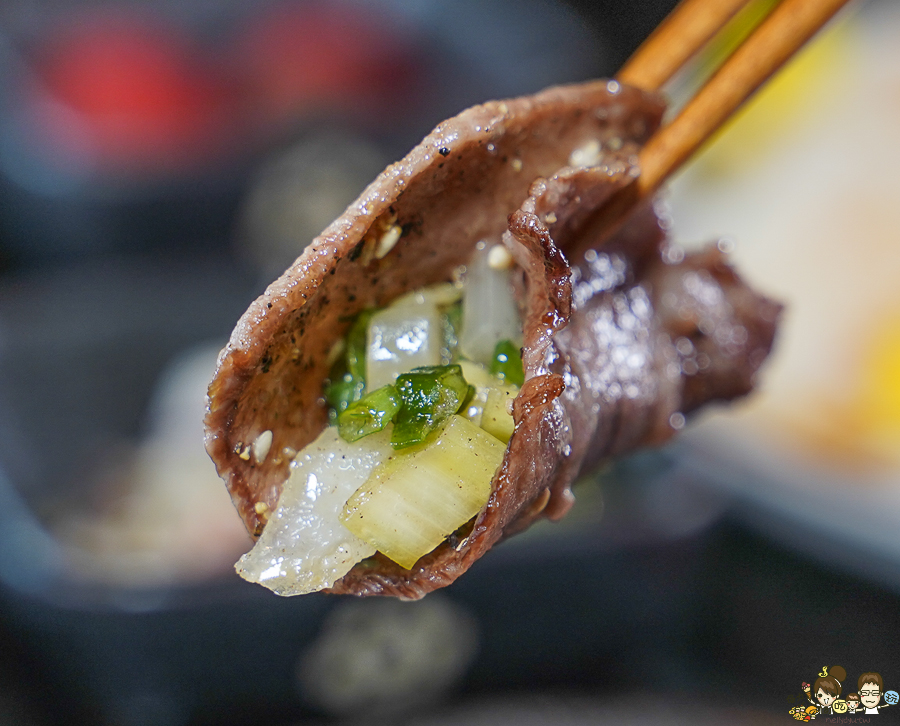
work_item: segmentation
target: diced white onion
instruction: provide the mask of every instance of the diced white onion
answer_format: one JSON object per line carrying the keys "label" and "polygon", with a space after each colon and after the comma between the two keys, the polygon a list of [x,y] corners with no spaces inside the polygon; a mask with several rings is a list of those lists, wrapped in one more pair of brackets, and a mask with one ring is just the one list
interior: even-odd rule
{"label": "diced white onion", "polygon": [[340,519],[348,528],[404,568],[410,569],[421,556],[431,551],[482,508],[490,496],[492,479],[503,458],[505,445],[461,416],[452,415],[434,441],[399,454],[374,472],[369,480],[348,499]]}
{"label": "diced white onion", "polygon": [[407,302],[400,305],[392,305],[374,314],[367,331],[366,376],[367,390],[371,391],[385,385],[393,383],[397,376],[419,366],[440,365],[443,342],[443,323],[438,309],[434,304]]}
{"label": "diced white onion", "polygon": [[482,413],[491,387],[497,385],[497,379],[491,376],[486,366],[469,360],[459,360],[463,375],[467,382],[475,388],[475,392],[463,410],[458,413],[476,425],[481,426]]}
{"label": "diced white onion", "polygon": [[389,429],[366,437],[352,444],[340,438],[335,428],[329,427],[312,443],[301,451],[292,464],[290,477],[285,483],[278,505],[253,549],[239,560],[235,568],[243,578],[263,585],[280,595],[304,594],[328,587],[344,575],[359,561],[375,553],[374,548],[351,533],[337,518],[345,502],[366,481],[373,470],[392,455]]}
{"label": "diced white onion", "polygon": [[463,300],[462,331],[460,341],[460,348],[463,355],[478,362],[489,364],[497,343],[502,340],[509,340],[516,344],[521,344],[522,336],[517,306],[514,297],[508,269],[496,269],[489,265],[490,248],[488,244],[484,249],[476,251],[469,265],[465,283],[465,296]]}
{"label": "diced white onion", "polygon": [[479,424],[483,429],[504,443],[508,443],[514,431],[514,420],[509,405],[517,395],[518,387],[509,385],[499,385],[488,390]]}
{"label": "diced white onion", "polygon": [[506,444],[509,440],[514,427],[511,413],[507,409],[507,402],[515,398],[519,390],[515,385],[510,385],[491,375],[486,366],[463,359],[460,364],[465,379],[475,388],[475,392],[465,408],[459,414]]}

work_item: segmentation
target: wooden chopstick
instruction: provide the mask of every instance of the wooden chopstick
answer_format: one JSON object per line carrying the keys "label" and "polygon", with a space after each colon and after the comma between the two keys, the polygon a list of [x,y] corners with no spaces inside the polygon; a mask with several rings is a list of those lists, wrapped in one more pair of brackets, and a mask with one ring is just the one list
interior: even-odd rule
{"label": "wooden chopstick", "polygon": [[[777,70],[849,0],[783,0],[720,67],[671,122],[661,127],[648,141],[639,154],[640,174],[633,183],[623,188],[595,213],[587,223],[585,233],[595,239],[606,238],[612,234],[635,205],[652,194],[675,171]],[[657,79],[675,72],[670,66],[673,58],[690,56],[682,51],[675,53],[657,49],[667,59],[658,65],[665,71],[647,71],[648,82],[652,85]],[[690,0],[688,7],[692,12],[707,13],[705,6],[719,4],[727,0]],[[642,59],[627,75],[638,81],[653,64]],[[669,42],[678,46],[680,39],[666,31],[662,34]],[[692,23],[682,18],[675,26],[693,27]],[[697,25],[713,25],[709,20]],[[681,13],[681,5],[672,12]]]}
{"label": "wooden chopstick", "polygon": [[691,58],[743,7],[752,0],[682,0],[621,68],[616,77],[621,82],[648,90],[658,90]]}
{"label": "wooden chopstick", "polygon": [[639,156],[641,173],[637,180],[638,196],[643,197],[655,191],[671,173],[677,169],[773,74],[821,28],[849,0],[783,0],[722,65],[680,112],[674,120],[657,131],[643,148]]}

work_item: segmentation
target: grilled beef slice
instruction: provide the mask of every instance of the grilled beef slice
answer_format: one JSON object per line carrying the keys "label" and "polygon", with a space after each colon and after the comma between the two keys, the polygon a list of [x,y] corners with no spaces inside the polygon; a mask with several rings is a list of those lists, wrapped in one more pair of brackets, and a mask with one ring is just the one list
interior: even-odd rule
{"label": "grilled beef slice", "polygon": [[[638,447],[662,443],[677,430],[685,415],[711,400],[727,400],[747,393],[772,344],[780,306],[744,286],[717,248],[686,256],[670,245],[651,204],[641,204],[618,231],[597,229],[595,212],[639,175],[637,151],[658,126],[665,105],[659,97],[608,80],[548,89],[534,96],[479,105],[441,124],[402,160],[388,167],[361,195],[242,316],[220,358],[209,391],[206,446],[250,532],[258,537],[288,475],[289,455],[312,441],[328,422],[322,391],[334,348],[358,312],[385,305],[405,292],[448,280],[469,260],[478,241],[507,244],[516,262],[516,281],[524,327],[523,363],[527,380],[514,402],[515,429],[486,505],[458,541],[446,542],[406,570],[379,554],[360,563],[332,587],[331,592],[416,598],[452,582],[497,541],[524,528],[540,517],[561,518],[574,501],[569,487],[580,472]],[[261,463],[251,454],[252,443],[266,430],[273,432],[271,452]],[[400,239],[388,251],[378,243],[399,225]]]}

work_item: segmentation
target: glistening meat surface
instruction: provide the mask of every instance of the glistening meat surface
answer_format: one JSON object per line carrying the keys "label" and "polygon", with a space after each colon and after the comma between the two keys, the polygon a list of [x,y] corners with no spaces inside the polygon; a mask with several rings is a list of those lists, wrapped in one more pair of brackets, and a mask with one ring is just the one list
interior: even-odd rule
{"label": "glistening meat surface", "polygon": [[[331,591],[416,598],[453,581],[496,542],[542,516],[561,517],[573,502],[569,487],[579,471],[607,457],[664,440],[673,433],[673,414],[690,412],[707,401],[731,398],[751,390],[754,374],[771,347],[779,306],[748,290],[715,250],[675,261],[651,208],[639,208],[621,230],[611,236],[591,225],[594,212],[637,176],[636,152],[657,126],[664,106],[656,96],[603,81],[552,89],[530,97],[478,106],[442,124],[402,161],[389,167],[243,315],[222,354],[209,393],[206,445],[250,532],[258,535],[277,502],[291,456],[312,440],[327,423],[321,390],[334,350],[356,313],[384,305],[406,291],[448,280],[468,261],[479,241],[506,243],[519,266],[518,288],[524,324],[523,362],[527,379],[514,403],[515,429],[488,502],[464,536],[447,541],[407,570],[379,555],[357,564]],[[252,445],[264,437],[266,452]]]}

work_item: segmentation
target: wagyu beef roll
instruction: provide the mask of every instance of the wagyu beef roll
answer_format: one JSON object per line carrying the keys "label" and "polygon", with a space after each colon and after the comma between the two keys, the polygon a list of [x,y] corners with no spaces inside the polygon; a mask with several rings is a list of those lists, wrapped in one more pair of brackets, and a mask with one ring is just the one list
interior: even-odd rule
{"label": "wagyu beef roll", "polygon": [[659,97],[608,80],[549,89],[534,96],[476,106],[441,124],[402,160],[387,168],[243,315],[221,355],[209,392],[206,446],[256,544],[236,566],[241,575],[285,595],[317,591],[416,598],[452,582],[498,541],[545,517],[560,519],[574,502],[570,487],[579,473],[608,459],[668,439],[698,406],[747,394],[771,347],[780,306],[748,289],[716,248],[686,256],[670,244],[651,204],[640,204],[618,230],[597,229],[596,210],[639,175],[637,152],[658,125],[665,106]]}

